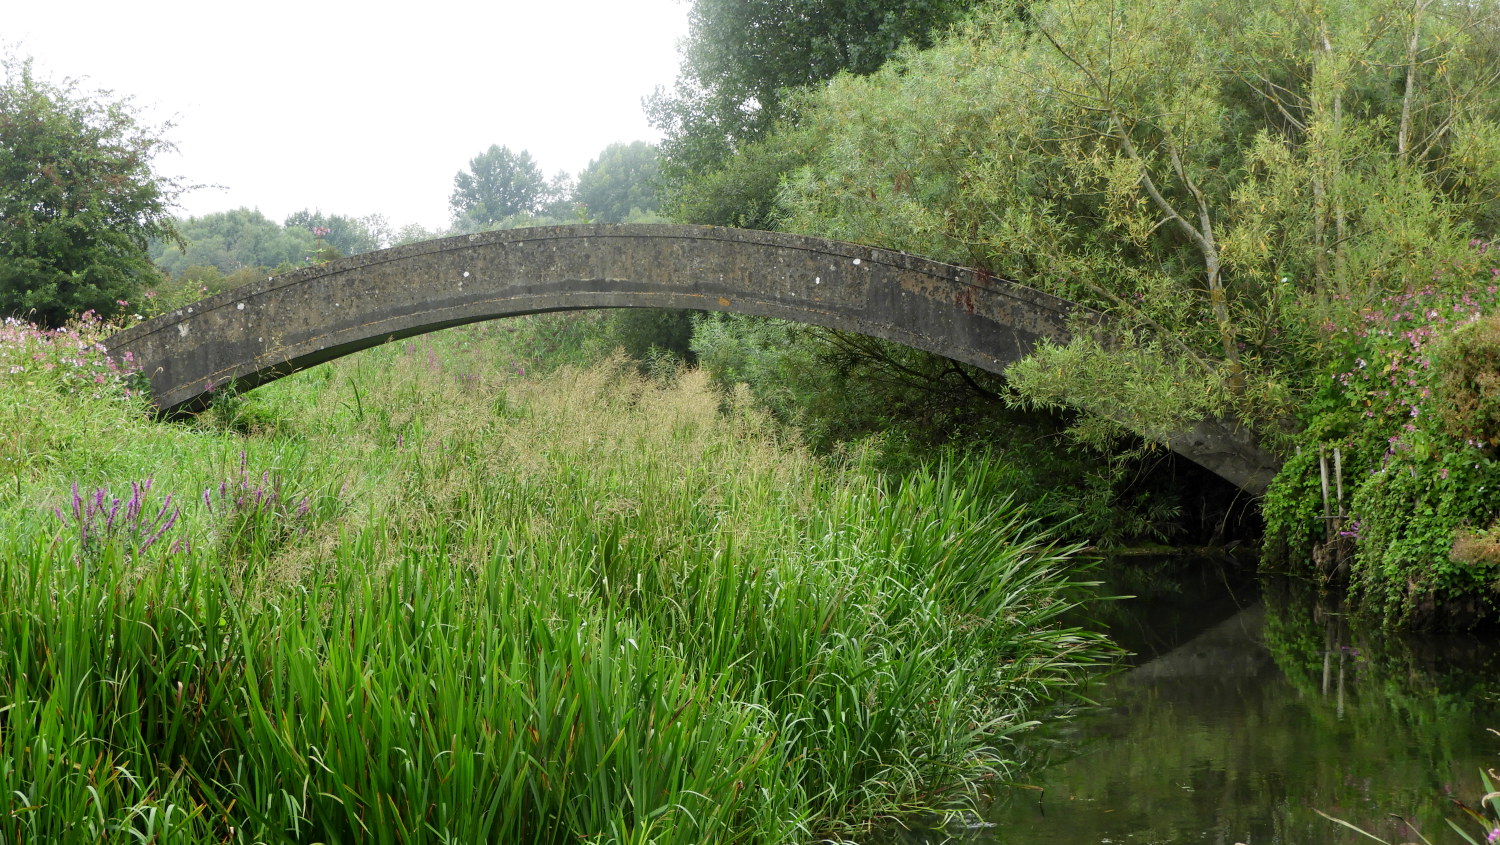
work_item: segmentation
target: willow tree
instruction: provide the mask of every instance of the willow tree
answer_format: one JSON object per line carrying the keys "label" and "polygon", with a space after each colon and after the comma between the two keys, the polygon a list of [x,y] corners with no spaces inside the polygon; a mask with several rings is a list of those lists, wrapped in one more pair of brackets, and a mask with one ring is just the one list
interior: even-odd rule
{"label": "willow tree", "polygon": [[1500,150],[1496,102],[1484,93],[1500,72],[1500,26],[1487,7],[1453,0],[1056,0],[1028,3],[1025,16],[999,5],[937,46],[866,78],[841,78],[825,90],[807,119],[827,135],[818,158],[789,179],[781,198],[787,228],[906,249],[978,266],[1109,311],[1120,335],[1107,343],[1083,334],[1069,349],[1048,350],[1013,372],[1013,381],[1034,399],[1088,408],[1149,433],[1201,414],[1233,409],[1262,421],[1282,414],[1312,354],[1310,325],[1390,291],[1430,284],[1450,263],[1464,260],[1470,237],[1489,236],[1499,210]]}

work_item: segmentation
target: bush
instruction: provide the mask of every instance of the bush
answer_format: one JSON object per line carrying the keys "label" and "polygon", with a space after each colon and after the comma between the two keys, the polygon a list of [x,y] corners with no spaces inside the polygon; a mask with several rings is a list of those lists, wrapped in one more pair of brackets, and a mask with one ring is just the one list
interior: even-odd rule
{"label": "bush", "polygon": [[1479,531],[1460,531],[1453,544],[1450,556],[1455,563],[1500,567],[1500,522],[1485,530]]}
{"label": "bush", "polygon": [[1435,347],[1432,364],[1435,372],[1433,387],[1433,404],[1443,423],[1444,429],[1451,437],[1492,448],[1500,444],[1500,313],[1495,313],[1454,330]]}
{"label": "bush", "polygon": [[[1493,283],[1494,272],[1483,269],[1480,284],[1456,284],[1446,291],[1433,287],[1386,298],[1345,325],[1325,324],[1323,336],[1332,360],[1305,411],[1298,455],[1288,459],[1265,499],[1269,563],[1325,579],[1347,578],[1351,594],[1363,608],[1404,626],[1424,628],[1467,627],[1500,617],[1496,586],[1500,581],[1500,561],[1489,555],[1482,530],[1500,519],[1500,468],[1489,440],[1497,399],[1487,385],[1493,383],[1500,287]],[[1341,449],[1347,512],[1338,532],[1325,527],[1319,454]]]}

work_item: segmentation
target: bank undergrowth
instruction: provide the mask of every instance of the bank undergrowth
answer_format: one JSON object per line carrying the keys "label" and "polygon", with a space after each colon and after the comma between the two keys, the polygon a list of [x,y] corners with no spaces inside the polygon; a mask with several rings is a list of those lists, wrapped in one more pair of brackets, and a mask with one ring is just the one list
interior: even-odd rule
{"label": "bank undergrowth", "polygon": [[1109,653],[1103,641],[1059,622],[1080,592],[1076,552],[1042,538],[1017,506],[983,498],[949,465],[887,484],[853,459],[837,468],[811,457],[745,400],[728,407],[697,372],[660,383],[617,363],[527,380],[460,335],[387,346],[242,397],[226,396],[194,427],[149,424],[83,332],[46,336],[12,325],[0,348],[0,788],[0,841],[303,842],[793,842],[838,836],[890,812],[961,805],[979,784],[1006,771],[1007,737]]}
{"label": "bank undergrowth", "polygon": [[[1268,562],[1287,571],[1348,583],[1354,603],[1394,624],[1417,628],[1463,628],[1494,623],[1500,613],[1500,421],[1500,270],[1487,260],[1478,269],[1458,270],[1469,283],[1444,290],[1435,286],[1385,298],[1341,321],[1330,319],[1320,328],[1328,362],[1316,378],[1316,390],[1304,407],[1295,449],[1265,497]],[[1478,244],[1481,258],[1489,248]]]}

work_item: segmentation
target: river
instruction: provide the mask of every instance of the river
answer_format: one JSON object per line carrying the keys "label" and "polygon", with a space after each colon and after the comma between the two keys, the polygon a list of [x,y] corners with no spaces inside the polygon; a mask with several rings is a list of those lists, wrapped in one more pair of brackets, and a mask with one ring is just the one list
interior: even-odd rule
{"label": "river", "polygon": [[1484,793],[1480,771],[1500,765],[1500,686],[1494,638],[1480,636],[1400,637],[1359,625],[1292,584],[1263,588],[1245,571],[1208,560],[1174,559],[1107,563],[1107,593],[1137,596],[1097,606],[1093,614],[1133,655],[1126,669],[1101,681],[1091,692],[1095,705],[1074,706],[1071,719],[1052,719],[1018,750],[1030,763],[1021,783],[998,788],[979,817],[950,820],[944,828],[900,835],[904,843],[952,842],[973,845],[1084,845],[1092,843],[1298,845],[1373,841],[1319,815],[1319,811],[1350,821],[1391,842],[1462,843],[1446,819],[1454,819],[1481,842],[1485,834],[1453,801],[1479,808]]}

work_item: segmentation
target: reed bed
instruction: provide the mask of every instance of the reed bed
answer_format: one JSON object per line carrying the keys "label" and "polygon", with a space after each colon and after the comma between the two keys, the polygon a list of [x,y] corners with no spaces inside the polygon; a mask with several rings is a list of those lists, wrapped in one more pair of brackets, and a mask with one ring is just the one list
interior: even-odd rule
{"label": "reed bed", "polygon": [[528,380],[463,334],[384,347],[222,403],[207,421],[188,427],[144,423],[138,402],[113,389],[84,394],[36,372],[13,374],[0,341],[0,416],[16,427],[0,450],[0,612],[0,842],[622,842],[809,842],[855,835],[874,820],[914,810],[962,808],[982,782],[1006,774],[1008,738],[1111,653],[1103,639],[1059,622],[1086,595],[1077,550],[1048,541],[1015,504],[981,496],[964,466],[942,465],[898,483],[872,476],[856,458],[836,468],[813,458],[742,399],[720,397],[698,373],[650,381],[619,361]]}

